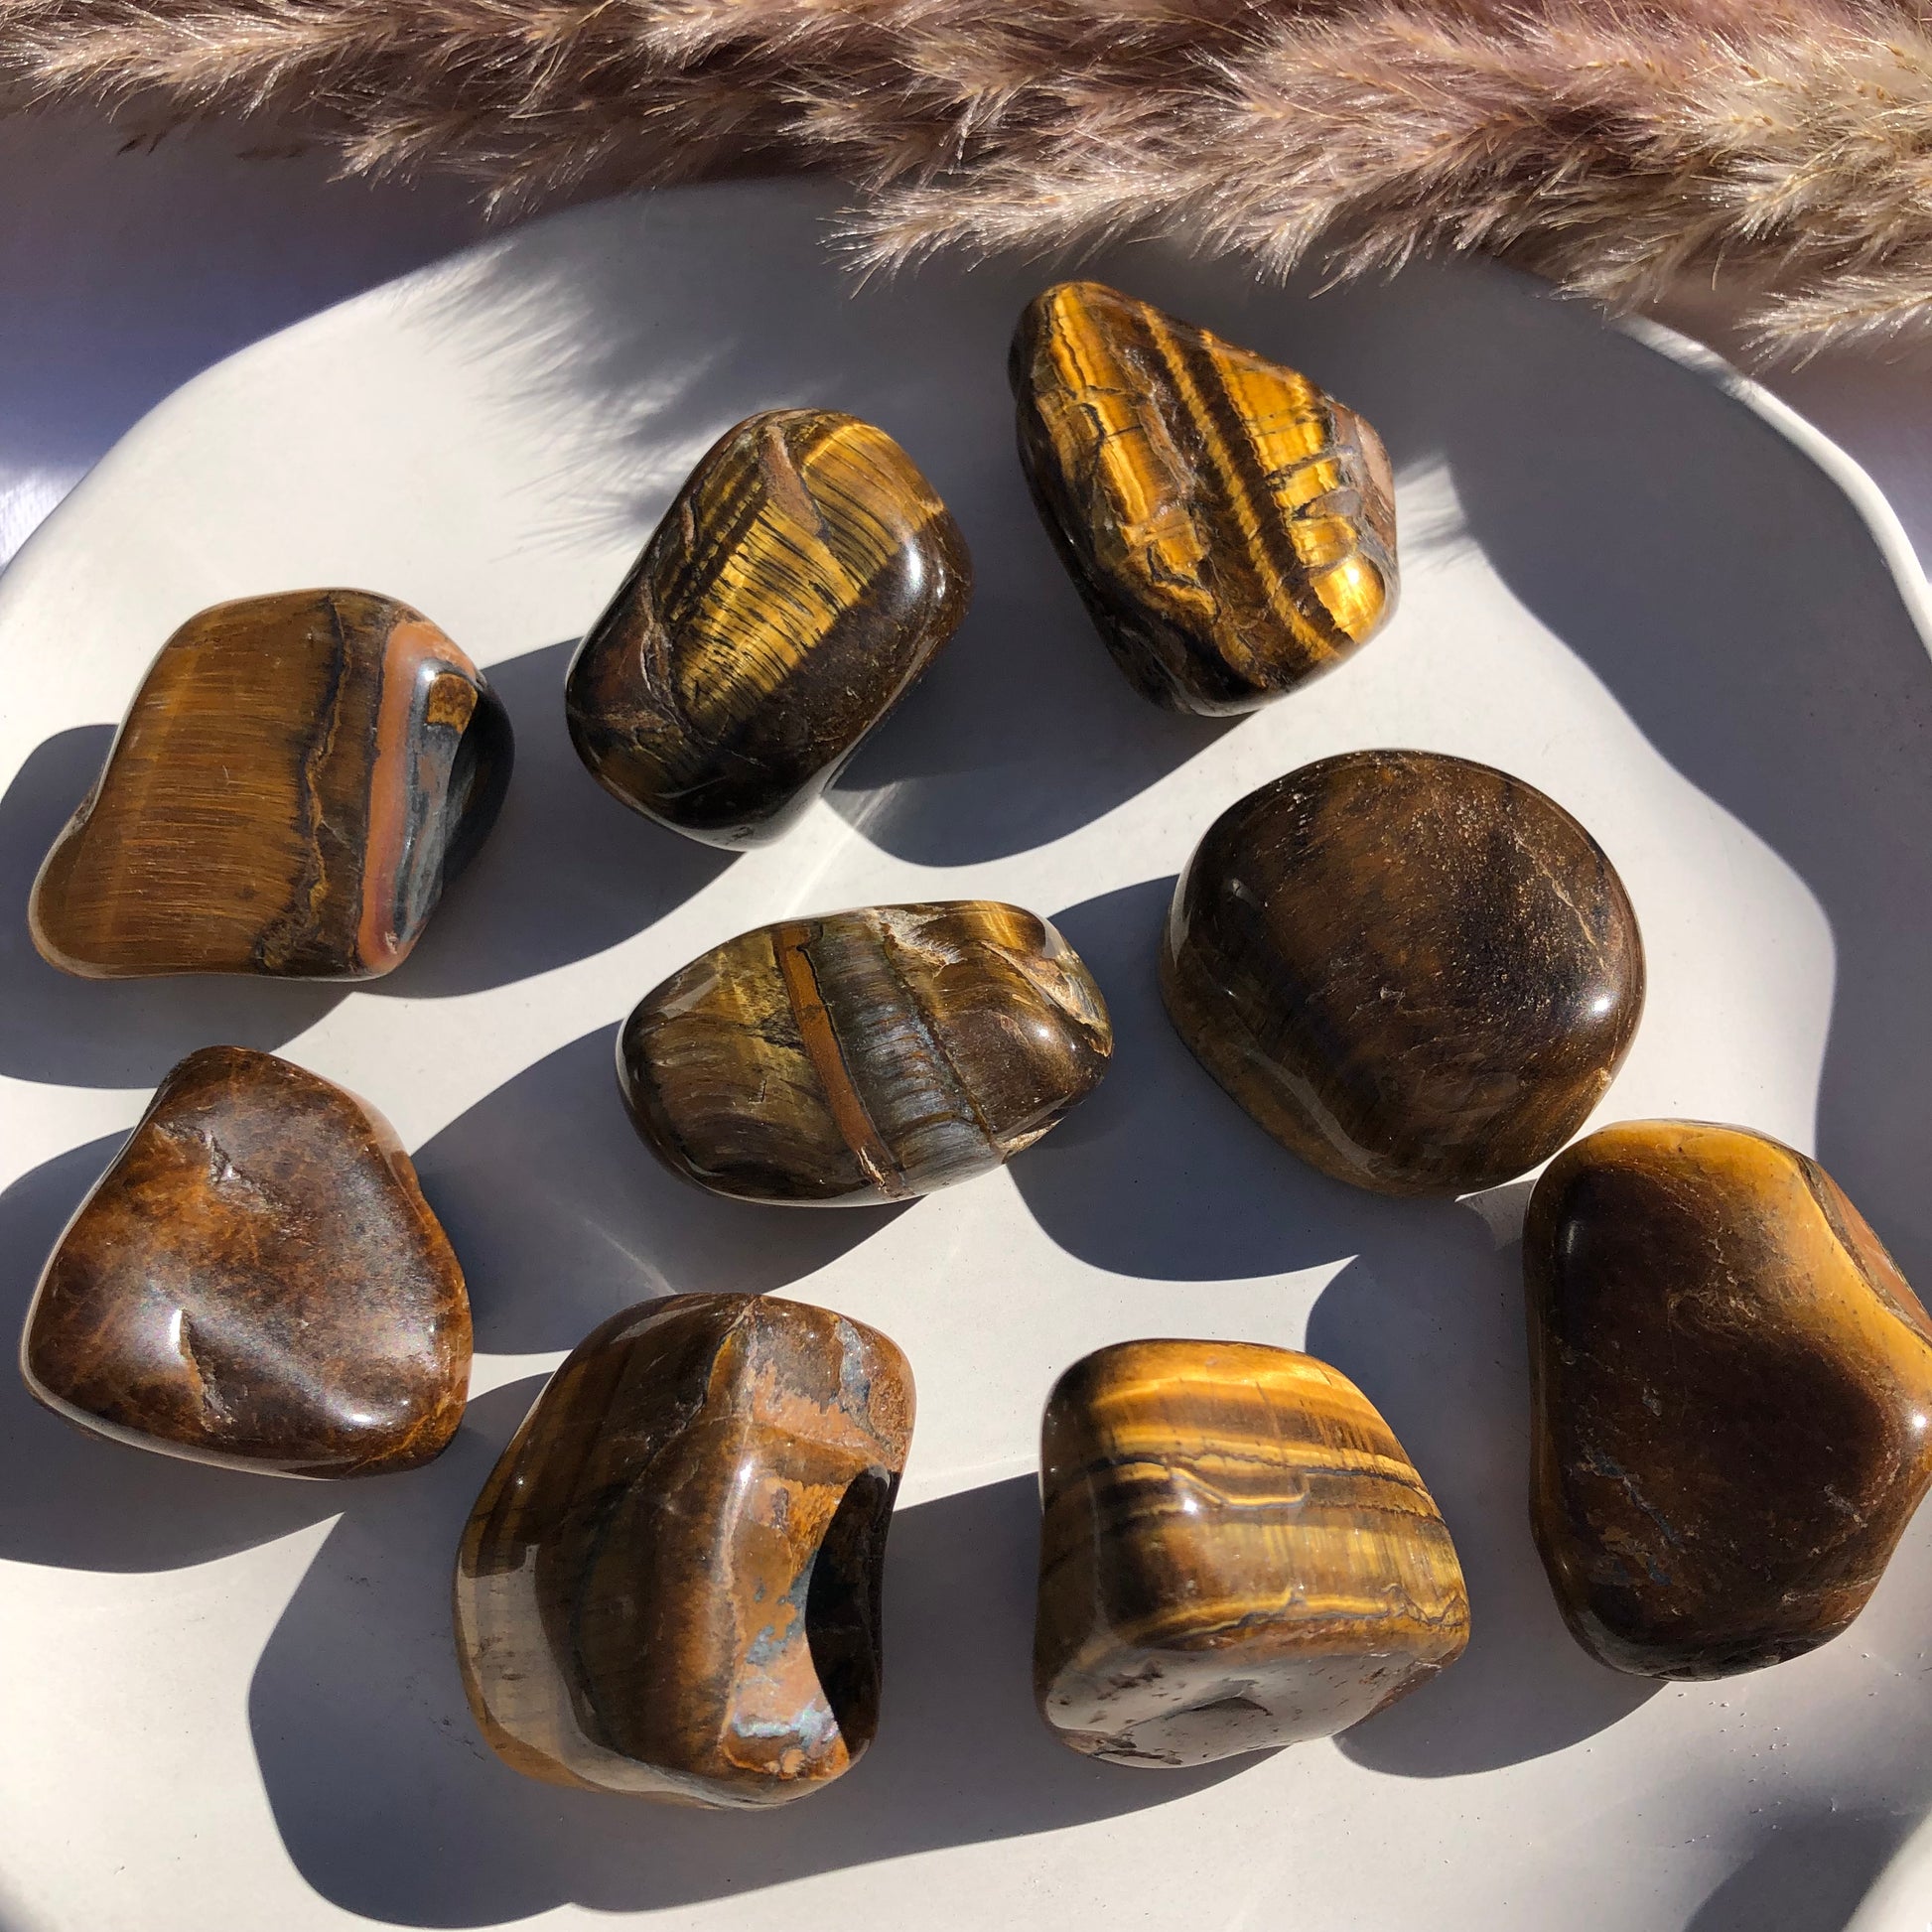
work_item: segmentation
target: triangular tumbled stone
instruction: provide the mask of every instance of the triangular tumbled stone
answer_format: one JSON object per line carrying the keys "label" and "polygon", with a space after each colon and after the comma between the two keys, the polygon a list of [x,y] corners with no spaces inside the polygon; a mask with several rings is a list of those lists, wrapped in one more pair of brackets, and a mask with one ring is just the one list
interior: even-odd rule
{"label": "triangular tumbled stone", "polygon": [[508,779],[512,747],[507,715],[470,659],[428,619],[388,597],[326,589],[247,599],[205,610],[169,638],[136,694],[98,782],[55,843],[34,886],[29,918],[37,947],[52,964],[86,978],[235,972],[322,979],[363,979],[391,971],[414,947],[442,892],[490,829]]}
{"label": "triangular tumbled stone", "polygon": [[1330,667],[1368,640],[1392,613],[1398,591],[1392,477],[1384,447],[1370,426],[1303,375],[1095,282],[1067,282],[1044,291],[1022,316],[1010,358],[1023,463],[1043,519],[1111,650],[1136,688],[1163,705],[1203,714],[1243,713]]}
{"label": "triangular tumbled stone", "polygon": [[145,1116],[62,1238],[41,1281],[21,1346],[29,1390],[49,1408],[94,1433],[192,1459],[293,1475],[345,1477],[407,1468],[436,1456],[461,1421],[471,1355],[471,1322],[462,1270],[391,1128],[354,1095],[274,1055],[224,1045],[192,1053],[165,1078]]}

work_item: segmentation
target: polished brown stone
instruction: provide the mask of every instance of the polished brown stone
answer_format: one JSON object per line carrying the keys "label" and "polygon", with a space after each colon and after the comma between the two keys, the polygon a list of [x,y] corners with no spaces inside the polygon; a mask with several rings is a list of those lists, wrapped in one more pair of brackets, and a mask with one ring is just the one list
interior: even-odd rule
{"label": "polished brown stone", "polygon": [[1863,1609],[1932,1477],[1932,1321],[1860,1212],[1816,1163],[1759,1133],[1691,1121],[1635,1121],[1604,1128],[1565,1151],[1536,1184],[1525,1234],[1534,1427],[1532,1525],[1559,1603],[1578,1641],[1612,1668],[1646,1676],[1707,1679],[1774,1664],[1828,1642]]}
{"label": "polished brown stone", "polygon": [[706,843],[734,848],[765,843],[787,830],[834,778],[860,742],[912,685],[963,619],[972,587],[969,557],[957,524],[911,460],[883,430],[824,409],[782,409],[756,415],[725,434],[685,483],[611,605],[586,637],[568,675],[567,714],[577,752],[605,787],[630,807]]}
{"label": "polished brown stone", "polygon": [[1365,751],[1324,759],[1261,788],[1225,811],[1204,836],[1177,887],[1160,961],[1167,1008],[1183,1039],[1226,1089],[1277,1139],[1329,1175],[1396,1194],[1457,1194],[1501,1183],[1546,1160],[1584,1124],[1627,1054],[1641,1011],[1646,976],[1636,917],[1609,860],[1572,816],[1527,783],[1481,764],[1419,751]]}
{"label": "polished brown stone", "polygon": [[1112,1047],[1105,1003],[1083,963],[1049,923],[1011,904],[966,900],[870,908],[779,922],[742,935],[701,956],[650,993],[629,1016],[619,1042],[620,1083],[640,1135],[675,1172],[716,1191],[754,1200],[822,1205],[866,1204],[908,1198],[992,1169],[1039,1138],[1100,1080]]}
{"label": "polished brown stone", "polygon": [[1398,595],[1393,480],[1383,444],[1368,424],[1301,374],[1098,283],[1068,281],[1045,291],[1023,314],[1010,355],[1022,461],[1042,518],[1112,654],[1139,691],[1169,708],[1211,715],[1246,712],[1331,667],[1368,641],[1390,617]]}
{"label": "polished brown stone", "polygon": [[413,1467],[438,1454],[463,1416],[471,1355],[471,1322],[462,1270],[389,1124],[353,1095],[288,1061],[246,1048],[216,1046],[194,1052],[167,1075],[138,1126],[65,1233],[44,1272],[21,1343],[22,1372],[34,1397],[71,1422],[118,1441],[205,1462],[305,1477],[360,1476]]}
{"label": "polished brown stone", "polygon": [[29,919],[37,948],[53,965],[87,978],[238,972],[315,979],[363,979],[389,972],[412,951],[442,893],[489,831],[508,780],[512,751],[507,715],[468,657],[426,618],[391,599],[342,589],[263,596],[212,607],[187,621],[168,641],[143,680],[95,786],[52,847],[33,889]]}
{"label": "polished brown stone", "polygon": [[1048,1400],[1041,1434],[1042,1535],[1035,1661],[1035,1696],[1045,1721],[1070,1747],[1120,1764],[1169,1769],[1330,1734],[1359,1722],[1425,1684],[1463,1651],[1469,1611],[1456,1554],[1436,1505],[1381,1416],[1344,1375],[1302,1353],[1249,1343],[1142,1339],[1103,1347],[1064,1372]]}
{"label": "polished brown stone", "polygon": [[810,1793],[846,1771],[870,1743],[878,1721],[882,1575],[887,1531],[913,1422],[913,1384],[902,1353],[879,1331],[825,1310],[770,1298],[708,1294],[645,1303],[604,1322],[563,1363],[509,1446],[478,1500],[461,1544],[455,1597],[458,1650],[471,1709],[487,1741],[518,1771],[554,1783],[717,1807],[768,1807]]}

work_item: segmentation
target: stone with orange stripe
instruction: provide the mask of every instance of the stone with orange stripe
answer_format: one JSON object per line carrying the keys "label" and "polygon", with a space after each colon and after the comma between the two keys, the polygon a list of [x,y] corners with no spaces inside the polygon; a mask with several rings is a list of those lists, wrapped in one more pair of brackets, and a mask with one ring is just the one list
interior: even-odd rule
{"label": "stone with orange stripe", "polygon": [[1040,1137],[1100,1080],[1112,1046],[1104,1000],[1083,963],[1049,923],[1014,905],[969,900],[865,908],[762,926],[710,950],[652,991],[631,1014],[620,1037],[619,1068],[625,1099],[642,1138],[676,1171],[710,1189],[745,1199],[810,1204],[865,1204],[906,1199],[994,1168]]}
{"label": "stone with orange stripe", "polygon": [[217,605],[189,620],[166,643],[138,690],[97,783],[53,845],[32,891],[29,924],[40,953],[56,966],[86,978],[232,972],[315,979],[366,979],[392,971],[415,947],[443,892],[490,830],[508,781],[513,746],[506,712],[471,659],[427,618],[389,597],[339,589],[276,594]]}

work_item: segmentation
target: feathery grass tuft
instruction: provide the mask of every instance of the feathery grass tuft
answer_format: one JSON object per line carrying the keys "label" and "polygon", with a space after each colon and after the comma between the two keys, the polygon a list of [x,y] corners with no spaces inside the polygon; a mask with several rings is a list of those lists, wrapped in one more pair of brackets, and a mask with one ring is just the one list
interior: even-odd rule
{"label": "feathery grass tuft", "polygon": [[861,186],[848,236],[864,263],[889,268],[948,248],[980,253],[1161,231],[1281,273],[1312,255],[1343,275],[1390,267],[1419,252],[1478,248],[1526,262],[1577,293],[1630,307],[1689,271],[1734,274],[1758,293],[1751,324],[1772,353],[1932,330],[1932,0],[1036,0],[1007,8],[974,0],[0,0],[0,105],[86,98],[152,126],[210,116],[266,119],[333,144],[349,172],[457,171],[503,204],[759,169],[829,169]]}

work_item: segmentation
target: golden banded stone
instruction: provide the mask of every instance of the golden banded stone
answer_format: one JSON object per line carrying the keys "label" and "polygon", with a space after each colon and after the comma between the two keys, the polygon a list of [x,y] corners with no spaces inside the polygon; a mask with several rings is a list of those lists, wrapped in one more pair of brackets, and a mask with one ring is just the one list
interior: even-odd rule
{"label": "golden banded stone", "polygon": [[1207,714],[1243,713],[1328,669],[1368,640],[1393,613],[1398,591],[1392,475],[1384,447],[1369,425],[1302,375],[1095,282],[1067,282],[1044,291],[1021,317],[1009,367],[1018,406],[1021,457],[1042,518],[1108,645],[1137,690],[1170,708]]}
{"label": "golden banded stone", "polygon": [[1101,1079],[1113,1042],[1104,1001],[1083,963],[1046,920],[1002,902],[969,900],[866,908],[762,926],[710,950],[659,986],[631,1013],[619,1041],[620,1082],[639,1134],[672,1169],[712,1190],[749,1199],[806,1204],[864,1204],[908,1198],[994,1168],[1040,1137]]}
{"label": "golden banded stone", "polygon": [[1362,1720],[1418,1687],[1458,1656],[1466,1643],[1469,1613],[1458,1561],[1435,1502],[1378,1412],[1341,1373],[1302,1353],[1258,1344],[1162,1339],[1117,1343],[1089,1355],[1062,1374],[1045,1407],[1041,1459],[1043,1514],[1035,1663],[1035,1696],[1045,1721],[1072,1748],[1127,1765],[1173,1768],[1329,1734]]}
{"label": "golden banded stone", "polygon": [[971,562],[956,522],[904,451],[884,431],[836,411],[791,408],[759,414],[734,427],[699,463],[572,663],[565,701],[576,750],[603,785],[631,808],[704,842],[733,849],[766,842],[791,826],[831,781],[866,733],[904,695],[963,618],[971,591]]}

